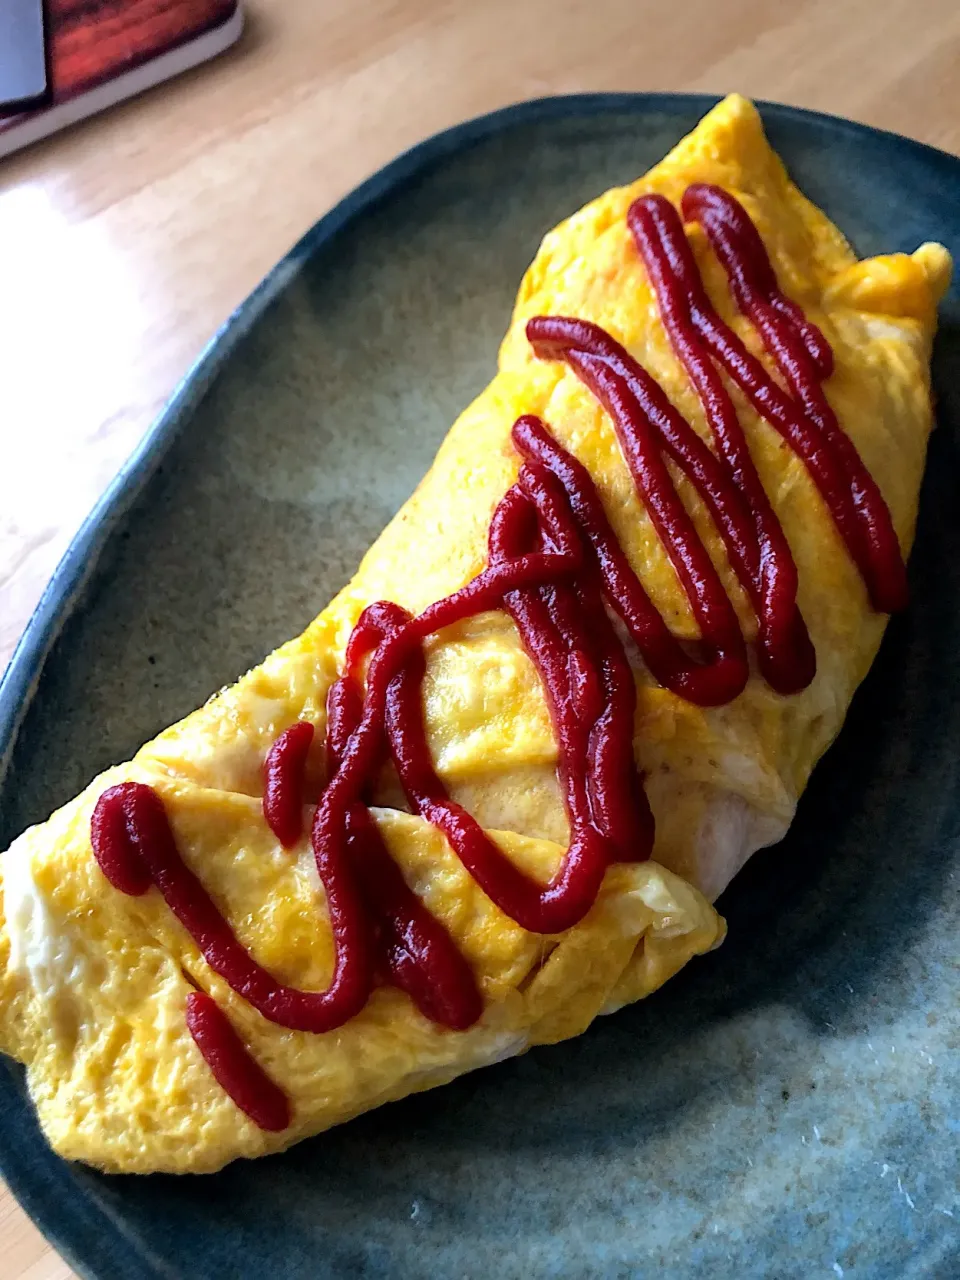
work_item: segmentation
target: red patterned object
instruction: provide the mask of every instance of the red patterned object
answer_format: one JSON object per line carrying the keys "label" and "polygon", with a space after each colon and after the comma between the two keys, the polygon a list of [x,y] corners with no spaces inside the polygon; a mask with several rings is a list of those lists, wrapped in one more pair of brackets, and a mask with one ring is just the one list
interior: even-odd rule
{"label": "red patterned object", "polygon": [[216,55],[237,40],[243,25],[238,0],[47,0],[46,13],[50,99],[48,106],[0,121],[0,156],[25,145],[144,90]]}

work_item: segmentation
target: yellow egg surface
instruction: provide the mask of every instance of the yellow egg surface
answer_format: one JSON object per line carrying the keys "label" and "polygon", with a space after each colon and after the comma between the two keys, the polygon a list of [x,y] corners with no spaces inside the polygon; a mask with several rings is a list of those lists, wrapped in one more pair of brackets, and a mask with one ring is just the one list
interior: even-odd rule
{"label": "yellow egg surface", "polygon": [[[264,822],[261,804],[263,758],[280,732],[302,718],[318,726],[309,778],[321,785],[325,701],[355,620],[369,603],[386,598],[416,612],[462,586],[484,568],[490,515],[519,470],[509,431],[518,415],[535,412],[590,472],[630,563],[677,636],[698,636],[685,595],[637,494],[605,411],[564,365],[534,360],[523,327],[537,313],[573,315],[600,323],[652,374],[699,434],[711,439],[701,405],[671,349],[625,220],[629,204],[643,192],[660,192],[677,205],[690,182],[718,183],[742,202],[764,240],[782,288],[825,333],[836,359],[825,393],[883,492],[905,551],[912,539],[931,416],[929,362],[938,301],[949,280],[950,256],[937,244],[860,263],[840,233],[791,183],[749,102],[731,95],[643,179],[602,195],[548,234],[524,278],[494,380],[454,425],[425,480],[366,555],[353,581],[300,636],[14,843],[0,859],[0,1049],[22,1061],[43,1130],[57,1152],[113,1172],[209,1172],[238,1157],[271,1153],[387,1101],[445,1082],[471,1069],[583,1032],[595,1016],[652,992],[689,960],[721,942],[725,925],[710,904],[752,850],[783,835],[812,768],[838,731],[853,692],[872,662],[887,619],[871,611],[862,582],[803,464],[734,390],[734,399],[762,480],[789,539],[800,576],[799,602],[817,651],[818,674],[804,693],[781,698],[754,675],[739,697],[723,708],[699,709],[656,685],[638,663],[634,746],[658,825],[653,861],[611,867],[589,916],[557,938],[527,933],[491,903],[434,828],[407,810],[394,777],[382,777],[374,818],[407,882],[452,935],[477,976],[486,1008],[476,1027],[455,1033],[430,1022],[398,989],[379,987],[359,1016],[324,1036],[290,1031],[269,1023],[215,974],[155,889],[136,899],[113,890],[92,856],[89,818],[103,789],[125,779],[150,783],[164,801],[180,851],[251,954],[285,984],[322,991],[330,981],[334,950],[309,843],[284,851]],[[510,619],[498,612],[479,615],[430,639],[423,703],[430,747],[440,777],[516,864],[545,883],[561,863],[569,833],[556,778],[557,746],[543,691]],[[212,994],[257,1061],[291,1099],[292,1124],[280,1134],[261,1131],[218,1086],[185,1025],[185,1000],[196,986]],[[764,360],[757,335],[734,307],[723,271],[698,226],[686,230],[710,296],[721,315]],[[700,499],[681,477],[677,485],[752,640],[756,624]]]}

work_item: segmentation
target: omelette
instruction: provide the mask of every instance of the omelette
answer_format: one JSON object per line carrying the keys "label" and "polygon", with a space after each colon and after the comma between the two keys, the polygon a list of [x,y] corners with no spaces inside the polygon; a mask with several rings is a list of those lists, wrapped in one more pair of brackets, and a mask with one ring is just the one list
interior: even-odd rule
{"label": "omelette", "polygon": [[790,181],[749,101],[727,97],[645,177],[602,195],[548,233],[522,282],[493,380],[453,426],[425,479],[367,554],[354,578],[304,633],[16,840],[0,859],[0,1049],[22,1063],[43,1132],[58,1154],[112,1172],[210,1172],[237,1158],[273,1153],[379,1105],[586,1030],[594,1018],[646,996],[725,936],[714,901],[751,854],[784,836],[814,765],[835,737],[892,612],[901,607],[932,412],[929,367],[937,304],[949,284],[951,258],[941,245],[859,261],[839,230]]}

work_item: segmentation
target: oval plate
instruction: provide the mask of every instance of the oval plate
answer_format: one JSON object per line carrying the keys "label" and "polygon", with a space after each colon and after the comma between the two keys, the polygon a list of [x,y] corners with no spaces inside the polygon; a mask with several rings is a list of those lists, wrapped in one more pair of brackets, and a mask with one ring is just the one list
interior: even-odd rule
{"label": "oval plate", "polygon": [[[960,505],[956,500],[960,422],[960,297],[948,299],[934,367],[940,409],[912,565],[914,605],[892,628],[839,742],[815,778],[787,841],[754,860],[721,903],[731,925],[728,943],[645,1003],[603,1020],[586,1035],[378,1111],[279,1156],[199,1179],[105,1177],[58,1160],[43,1143],[24,1095],[22,1071],[5,1059],[0,1070],[0,1167],[29,1214],[82,1274],[102,1280],[220,1280],[240,1276],[501,1277],[669,1275],[898,1277],[960,1274],[958,886],[960,691]],[[519,280],[543,232],[595,194],[640,175],[694,125],[714,100],[689,96],[603,95],[531,102],[455,128],[416,147],[365,184],[322,220],[225,326],[78,537],[52,581],[0,688],[0,743],[4,749],[0,846],[304,626],[350,574],[363,551],[417,483],[454,416],[489,379]],[[916,143],[834,119],[769,105],[762,110],[771,137],[799,183],[868,255],[938,239],[960,250],[960,161]]]}

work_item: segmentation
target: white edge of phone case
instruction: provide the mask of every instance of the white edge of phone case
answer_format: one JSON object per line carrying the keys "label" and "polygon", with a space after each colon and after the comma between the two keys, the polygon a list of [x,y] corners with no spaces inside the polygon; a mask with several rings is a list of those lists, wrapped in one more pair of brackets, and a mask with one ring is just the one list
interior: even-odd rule
{"label": "white edge of phone case", "polygon": [[8,155],[151,88],[213,58],[236,42],[242,33],[244,22],[242,9],[239,5],[233,15],[219,26],[184,44],[63,103],[25,116],[0,133],[0,158]]}

